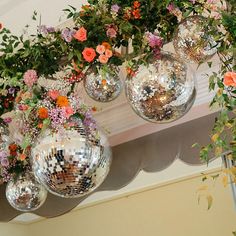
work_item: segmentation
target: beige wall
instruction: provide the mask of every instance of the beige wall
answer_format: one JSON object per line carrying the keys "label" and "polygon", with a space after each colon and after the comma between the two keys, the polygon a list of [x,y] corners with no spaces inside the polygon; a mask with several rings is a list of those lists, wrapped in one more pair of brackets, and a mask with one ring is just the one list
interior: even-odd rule
{"label": "beige wall", "polygon": [[0,223],[0,236],[28,236],[28,234],[27,227],[23,225],[12,224],[8,223]]}
{"label": "beige wall", "polygon": [[136,236],[228,236],[232,236],[232,231],[236,229],[236,212],[233,205],[229,189],[223,187],[222,183],[217,184],[213,191],[214,201],[212,209],[207,212],[204,198],[200,207],[197,202],[197,195],[196,191],[202,184],[200,178],[193,179],[172,184],[122,198],[81,209],[57,218],[46,220],[26,226],[29,234],[36,236],[48,235],[55,236]]}

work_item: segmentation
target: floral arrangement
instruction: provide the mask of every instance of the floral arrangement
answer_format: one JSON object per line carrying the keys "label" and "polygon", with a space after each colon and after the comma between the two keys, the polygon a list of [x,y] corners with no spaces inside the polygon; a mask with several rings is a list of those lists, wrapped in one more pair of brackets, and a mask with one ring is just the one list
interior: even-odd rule
{"label": "floral arrangement", "polygon": [[[3,178],[7,181],[7,173],[16,173],[29,163],[29,151],[37,136],[47,129],[63,133],[63,129],[69,129],[76,125],[74,118],[80,118],[87,127],[93,130],[96,137],[96,125],[91,116],[91,109],[82,104],[75,91],[76,84],[83,80],[87,69],[94,65],[101,70],[106,70],[111,65],[119,66],[126,62],[127,74],[132,77],[138,65],[142,63],[148,63],[149,57],[154,55],[158,61],[164,44],[172,40],[175,31],[181,21],[191,15],[200,15],[205,17],[209,25],[215,28],[218,32],[209,32],[217,43],[217,52],[222,63],[220,71],[209,76],[209,90],[218,90],[210,106],[217,106],[221,108],[221,112],[214,126],[212,136],[212,143],[201,149],[200,155],[203,160],[208,160],[210,152],[214,151],[217,157],[227,150],[232,151],[232,157],[236,159],[236,120],[235,115],[236,95],[236,2],[232,0],[225,1],[211,0],[172,0],[140,1],[103,0],[95,1],[89,0],[87,5],[83,6],[79,12],[73,7],[64,10],[73,22],[73,28],[58,29],[40,25],[36,34],[28,38],[24,35],[15,36],[0,23],[0,115],[4,115],[4,121],[8,123],[12,122],[11,116],[7,116],[8,112],[14,112],[14,119],[23,121],[20,142],[9,144],[9,151],[0,153],[2,162],[1,171]],[[64,84],[64,88],[53,88],[47,89],[39,82],[43,79],[47,81],[56,81]],[[133,49],[128,54],[120,54],[120,47],[128,47]],[[64,75],[56,75],[63,70]],[[35,12],[33,19],[37,18]],[[207,62],[210,67],[211,62]]]}

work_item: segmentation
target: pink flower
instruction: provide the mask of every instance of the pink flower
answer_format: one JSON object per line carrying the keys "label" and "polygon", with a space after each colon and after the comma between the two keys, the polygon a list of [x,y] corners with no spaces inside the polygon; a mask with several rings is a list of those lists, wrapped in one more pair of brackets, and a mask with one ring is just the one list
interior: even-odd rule
{"label": "pink flower", "polygon": [[106,50],[104,46],[102,45],[98,45],[96,48],[96,52],[100,54],[103,54],[105,51]]}
{"label": "pink flower", "polygon": [[224,76],[224,78],[223,83],[227,86],[229,86],[236,87],[236,72],[227,72]]}
{"label": "pink flower", "polygon": [[109,58],[112,57],[113,53],[111,50],[107,49],[105,51],[105,56]]}
{"label": "pink flower", "polygon": [[76,32],[73,36],[74,38],[81,42],[88,40],[87,39],[87,30],[83,27],[82,27],[77,31]]}
{"label": "pink flower", "polygon": [[117,36],[117,32],[114,28],[110,27],[111,28],[108,28],[106,33],[109,38],[115,38]]}
{"label": "pink flower", "polygon": [[99,59],[100,63],[105,64],[107,63],[109,58],[105,55],[100,55],[98,59]]}
{"label": "pink flower", "polygon": [[3,119],[4,121],[4,122],[8,124],[12,122],[12,118],[11,117],[7,117]]}
{"label": "pink flower", "polygon": [[25,83],[28,87],[32,87],[34,83],[35,84],[36,83],[38,79],[37,72],[34,70],[28,70],[24,73],[23,78]]}
{"label": "pink flower", "polygon": [[48,96],[54,100],[56,100],[59,95],[60,95],[59,91],[55,90],[52,90],[48,92]]}
{"label": "pink flower", "polygon": [[173,12],[171,11],[175,10],[175,6],[174,3],[170,3],[167,7],[167,10],[168,8],[169,12]]}
{"label": "pink flower", "polygon": [[24,111],[28,110],[28,105],[20,104],[18,107],[18,108],[20,111]]}
{"label": "pink flower", "polygon": [[67,120],[70,116],[74,114],[74,111],[72,107],[67,107],[65,108],[66,116]]}
{"label": "pink flower", "polygon": [[157,47],[161,48],[163,46],[163,42],[162,38],[150,32],[147,32],[145,35],[148,41],[150,47],[153,48]]}

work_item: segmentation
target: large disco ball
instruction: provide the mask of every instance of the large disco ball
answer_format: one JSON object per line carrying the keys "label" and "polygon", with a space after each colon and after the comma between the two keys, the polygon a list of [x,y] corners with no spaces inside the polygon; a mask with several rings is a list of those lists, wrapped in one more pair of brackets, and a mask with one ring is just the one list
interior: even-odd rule
{"label": "large disco ball", "polygon": [[126,78],[126,93],[128,101],[135,112],[144,119],[151,122],[162,123],[175,121],[187,113],[194,103],[196,93],[193,73],[180,59],[176,58],[173,54],[162,52],[160,60],[153,57],[149,62],[148,66],[144,65],[145,64],[140,65],[134,76]]}
{"label": "large disco ball", "polygon": [[94,100],[100,102],[108,102],[112,101],[117,98],[120,94],[122,90],[122,82],[120,78],[119,77],[119,68],[113,65],[113,66],[106,67],[106,70],[97,68],[95,64],[86,71],[86,75],[84,79],[84,87],[87,94]]}
{"label": "large disco ball", "polygon": [[174,35],[173,44],[177,54],[182,58],[189,62],[194,63],[202,63],[210,59],[217,51],[217,44],[212,35],[209,34],[209,31],[212,31],[209,26],[205,17],[195,15],[187,18],[180,23]]}
{"label": "large disco ball", "polygon": [[67,130],[63,137],[58,134],[50,135],[46,134],[39,139],[32,151],[33,166],[34,172],[40,181],[51,193],[61,197],[70,198],[80,197],[90,193],[98,187],[105,179],[109,171],[111,163],[111,150],[109,145],[105,136],[100,135],[100,140],[98,141],[89,140],[84,129],[81,125],[77,130]]}
{"label": "large disco ball", "polygon": [[8,182],[6,189],[6,197],[11,206],[16,209],[20,211],[27,212],[36,210],[42,206],[45,201],[47,197],[47,192],[45,188],[36,180],[34,175],[31,172],[18,176],[16,180],[13,179]]}

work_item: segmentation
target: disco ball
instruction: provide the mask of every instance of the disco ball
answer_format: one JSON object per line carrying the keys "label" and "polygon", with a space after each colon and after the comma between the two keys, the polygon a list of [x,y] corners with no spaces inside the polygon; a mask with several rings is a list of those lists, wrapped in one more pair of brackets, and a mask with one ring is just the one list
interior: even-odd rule
{"label": "disco ball", "polygon": [[86,75],[84,81],[84,87],[87,94],[94,100],[100,102],[109,102],[117,98],[120,94],[122,90],[122,82],[119,77],[119,68],[115,66],[110,66],[109,69],[103,70],[105,69],[98,69],[95,65],[91,67],[86,71]]}
{"label": "disco ball", "polygon": [[33,169],[35,174],[43,185],[47,188],[47,190],[53,194],[61,197],[70,198],[80,197],[90,193],[98,187],[105,179],[109,171],[111,163],[111,150],[104,135],[100,135],[100,140],[98,141],[89,140],[82,125],[76,130],[67,130],[63,137],[58,134],[50,135],[46,134],[38,140],[36,146],[32,149]]}
{"label": "disco ball", "polygon": [[182,58],[189,62],[194,63],[201,63],[206,61],[210,59],[217,51],[217,44],[214,39],[208,32],[214,30],[210,28],[206,19],[201,16],[195,15],[187,18],[180,23],[174,35],[173,42],[174,47],[177,54]]}
{"label": "disco ball", "polygon": [[140,65],[134,76],[126,78],[126,95],[129,102],[134,111],[142,118],[150,122],[163,123],[175,121],[187,113],[194,103],[196,92],[194,82],[193,73],[181,60],[176,58],[173,54],[162,52],[161,59],[150,59],[148,66],[144,65],[145,64]]}
{"label": "disco ball", "polygon": [[45,188],[36,180],[34,175],[31,173],[27,173],[23,175],[21,175],[15,180],[10,180],[7,185],[6,190],[6,197],[11,206],[17,210],[25,212],[33,211],[41,207],[45,201],[47,197],[47,192]]}

